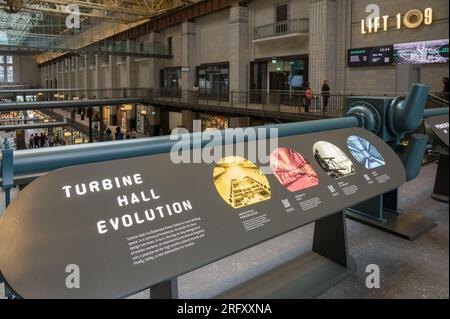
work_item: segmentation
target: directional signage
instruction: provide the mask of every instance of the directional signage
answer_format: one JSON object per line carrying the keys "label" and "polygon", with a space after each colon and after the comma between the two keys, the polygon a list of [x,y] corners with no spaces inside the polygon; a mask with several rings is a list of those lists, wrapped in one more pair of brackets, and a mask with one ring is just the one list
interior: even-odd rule
{"label": "directional signage", "polygon": [[362,66],[389,65],[393,64],[393,45],[386,45],[384,46],[371,47],[352,49],[348,49],[347,59],[348,57],[347,64],[349,67]]}
{"label": "directional signage", "polygon": [[[280,138],[277,146],[267,152],[267,162],[240,156],[224,156],[210,164],[200,163],[174,164],[169,154],[164,154],[69,167],[53,171],[39,178],[22,190],[7,209],[0,223],[0,270],[9,285],[19,296],[27,298],[109,298],[124,297],[222,258],[396,188],[405,182],[405,173],[400,159],[381,139],[362,129],[354,128]],[[238,146],[262,148],[261,143],[249,142]]]}

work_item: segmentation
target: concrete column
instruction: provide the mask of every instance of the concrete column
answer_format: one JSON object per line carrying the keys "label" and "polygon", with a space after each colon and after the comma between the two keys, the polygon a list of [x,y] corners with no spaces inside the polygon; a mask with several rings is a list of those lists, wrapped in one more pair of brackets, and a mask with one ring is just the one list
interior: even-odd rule
{"label": "concrete column", "polygon": [[159,135],[161,112],[161,108],[150,105],[148,107],[147,105],[148,112],[147,116],[148,122],[148,126],[149,136],[155,136]]}
{"label": "concrete column", "polygon": [[[238,6],[231,7],[229,20],[230,24],[230,47],[229,76],[229,83],[230,91],[235,92],[245,92],[247,89],[247,68],[249,64],[249,54],[248,45],[249,37],[248,32],[249,28],[248,17],[248,7]],[[233,103],[245,103],[245,94],[233,94]]]}
{"label": "concrete column", "polygon": [[[336,42],[336,62],[335,85],[334,87],[330,87],[331,91],[343,92],[346,91],[346,82],[347,74],[348,70],[346,66],[347,64],[346,57],[347,49],[350,48],[351,32],[352,25],[349,23],[337,23]],[[350,21],[351,13],[351,6],[347,4],[352,0],[336,0],[337,6],[336,16],[337,15],[336,21]]]}
{"label": "concrete column", "polygon": [[[137,74],[136,70],[137,65],[134,61],[135,58],[127,55],[126,60],[126,83],[128,88],[134,88],[136,87],[137,79]],[[126,44],[127,46],[127,50],[131,50],[132,48],[132,43],[129,39]]]}
{"label": "concrete column", "polygon": [[[73,88],[72,74],[71,59],[70,57],[67,61],[67,88]],[[72,92],[68,92],[67,94],[69,98],[70,99],[71,99],[73,95]]]}
{"label": "concrete column", "polygon": [[182,110],[182,126],[190,132],[193,132],[193,122],[196,118],[197,120],[197,114],[189,110]]}
{"label": "concrete column", "polygon": [[[107,88],[114,88],[114,89],[119,87],[119,69],[117,65],[117,56],[113,55],[110,55],[109,62],[109,76],[110,80],[109,85]],[[117,92],[113,91],[112,93],[111,91],[112,98],[116,97]]]}
{"label": "concrete column", "polygon": [[232,128],[239,128],[250,127],[250,117],[230,117],[229,120],[229,127]]}
{"label": "concrete column", "polygon": [[190,72],[181,72],[181,87],[184,92],[182,93],[187,94],[187,91],[191,91],[195,84],[195,72],[197,63],[196,60],[196,36],[195,23],[186,21],[182,23],[182,49],[181,62],[183,67],[190,67]]}
{"label": "concrete column", "polygon": [[[53,64],[51,64],[48,66],[48,70],[49,84],[49,88],[52,88],[51,84],[52,85],[53,85],[54,79],[53,68]],[[52,80],[51,82],[49,81]]]}
{"label": "concrete column", "polygon": [[[101,64],[101,57],[98,55],[96,55],[95,58],[96,62],[95,63],[94,82],[93,85],[95,89],[100,90],[104,88],[104,81],[103,72]],[[93,94],[98,98],[100,97],[99,94],[104,94],[100,91],[96,92]]]}
{"label": "concrete column", "polygon": [[40,70],[40,83],[41,87],[45,88],[46,86],[45,80],[47,76],[47,66],[43,67],[41,67]]}
{"label": "concrete column", "polygon": [[[78,89],[77,90],[81,89],[81,81],[79,67],[79,61],[80,57],[79,56],[75,56],[74,59],[75,74],[74,75],[74,88]],[[79,92],[74,93],[80,98],[81,92],[77,91]]]}
{"label": "concrete column", "polygon": [[[109,89],[118,87],[118,69],[116,65],[116,60],[118,58],[114,55],[109,55],[108,64],[104,71],[105,72],[104,83],[104,88]],[[118,97],[117,95],[116,97],[116,91],[107,90],[105,97],[107,97],[106,96],[111,98]],[[111,52],[112,51],[112,47],[110,47]]]}
{"label": "concrete column", "polygon": [[56,84],[58,83],[55,83],[55,78],[56,80],[58,76],[57,73],[57,64],[53,63],[51,66],[51,70],[52,84],[52,88],[56,88]]}
{"label": "concrete column", "polygon": [[61,62],[57,62],[57,66],[58,80],[58,88],[65,88],[64,73],[64,61],[59,61]]}
{"label": "concrete column", "polygon": [[[149,78],[150,80],[147,87],[157,89],[159,88],[159,84],[160,64],[160,59],[156,58],[150,58],[149,61],[149,68],[150,76]],[[149,36],[149,45],[157,47],[161,45],[160,34],[161,33],[155,32],[151,32]],[[157,135],[160,132],[156,132]]]}
{"label": "concrete column", "polygon": [[[170,134],[170,116],[169,111],[160,108],[160,128],[165,135]],[[156,135],[159,135],[159,132],[156,132]]]}
{"label": "concrete column", "polygon": [[[82,56],[82,58],[83,60],[84,58],[84,67],[82,75],[84,80],[83,79],[84,84],[84,88],[87,89],[92,88],[92,83],[90,83],[89,78],[89,71],[88,60],[87,55]],[[84,94],[87,98],[89,95],[87,91],[86,92],[85,90]]]}
{"label": "concrete column", "polygon": [[62,88],[61,71],[60,73],[61,67],[61,62],[56,62],[55,65],[55,72],[56,84],[55,88]]}
{"label": "concrete column", "polygon": [[322,1],[311,2],[309,10],[309,82],[314,93],[320,93],[323,80],[328,80],[331,88],[336,87],[335,83],[336,63],[336,12],[337,10],[336,1],[328,0],[320,0]]}

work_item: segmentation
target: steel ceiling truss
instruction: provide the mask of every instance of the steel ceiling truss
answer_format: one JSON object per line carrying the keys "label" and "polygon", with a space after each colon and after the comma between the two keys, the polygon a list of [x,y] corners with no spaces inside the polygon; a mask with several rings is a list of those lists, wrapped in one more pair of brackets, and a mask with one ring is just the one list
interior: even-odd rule
{"label": "steel ceiling truss", "polygon": [[[61,44],[74,33],[82,33],[100,22],[104,21],[126,25],[131,25],[136,22],[140,23],[169,10],[191,3],[191,0],[0,0],[0,46],[7,47],[20,51],[24,49],[41,51],[46,47],[51,51],[69,52],[67,46]],[[70,29],[65,26],[65,19],[69,13],[65,7],[74,4],[79,7],[80,29]],[[120,53],[130,54],[127,49],[126,52],[121,51]]]}
{"label": "steel ceiling truss", "polygon": [[[190,3],[192,0],[23,0],[21,6],[22,10],[57,15],[67,15],[66,6],[73,4],[77,5],[80,9],[79,13],[81,17],[93,18],[126,23],[134,22],[153,17],[171,9]],[[9,0],[1,0],[0,6],[7,10]]]}

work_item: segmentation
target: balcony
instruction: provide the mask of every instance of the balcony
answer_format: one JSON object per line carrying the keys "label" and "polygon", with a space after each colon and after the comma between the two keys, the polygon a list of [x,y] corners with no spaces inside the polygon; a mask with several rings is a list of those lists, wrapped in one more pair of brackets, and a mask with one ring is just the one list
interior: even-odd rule
{"label": "balcony", "polygon": [[294,19],[275,23],[261,26],[254,27],[253,38],[253,43],[258,42],[274,39],[289,37],[298,36],[307,36],[309,32],[309,18],[303,18],[299,19]]}

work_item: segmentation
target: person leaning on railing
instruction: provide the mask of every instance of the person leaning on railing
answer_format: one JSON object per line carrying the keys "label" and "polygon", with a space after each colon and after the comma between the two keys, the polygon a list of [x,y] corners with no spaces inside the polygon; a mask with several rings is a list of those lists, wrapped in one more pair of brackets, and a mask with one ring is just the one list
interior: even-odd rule
{"label": "person leaning on railing", "polygon": [[322,89],[322,93],[321,91],[323,102],[322,108],[323,112],[327,112],[327,110],[330,94],[330,88],[327,80],[324,80],[323,82]]}
{"label": "person leaning on railing", "polygon": [[308,83],[307,81],[304,87],[305,97],[305,112],[308,113],[310,112],[309,108],[312,100],[313,98],[313,93],[310,87],[309,81]]}

